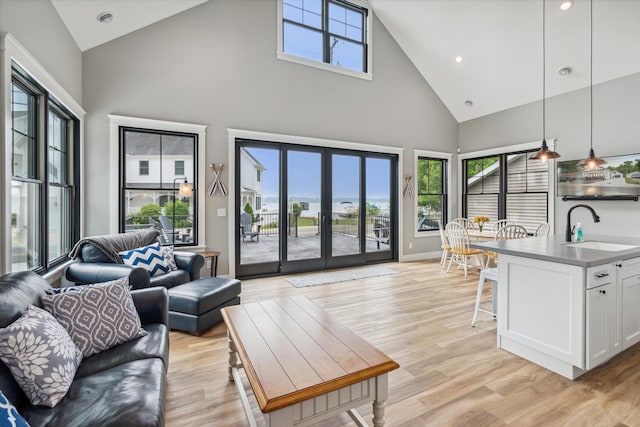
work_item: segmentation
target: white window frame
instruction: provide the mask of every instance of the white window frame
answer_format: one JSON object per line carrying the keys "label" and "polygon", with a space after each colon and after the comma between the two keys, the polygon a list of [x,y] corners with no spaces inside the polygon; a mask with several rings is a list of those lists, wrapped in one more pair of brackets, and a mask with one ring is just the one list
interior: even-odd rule
{"label": "white window frame", "polygon": [[108,115],[110,123],[110,192],[109,229],[111,234],[119,233],[119,225],[120,187],[119,174],[120,154],[119,150],[120,142],[120,127],[130,127],[163,131],[189,133],[198,135],[198,145],[197,202],[198,246],[188,246],[188,250],[200,250],[205,248],[205,222],[206,218],[205,211],[205,172],[207,168],[204,163],[206,142],[206,125],[191,124],[150,119],[113,115]]}
{"label": "white window frame", "polygon": [[341,74],[362,79],[369,80],[373,80],[372,65],[372,54],[373,50],[372,37],[372,10],[370,6],[366,1],[358,0],[347,0],[351,3],[367,10],[366,22],[365,41],[367,48],[367,72],[359,72],[330,64],[286,53],[283,49],[283,0],[277,0],[277,59],[291,62]]}
{"label": "white window frame", "polygon": [[452,185],[452,154],[448,153],[431,151],[418,150],[414,150],[414,178],[412,182],[414,198],[413,215],[413,225],[414,237],[419,238],[439,236],[439,232],[438,230],[418,232],[418,214],[418,162],[419,158],[429,158],[446,160],[447,162],[446,172],[447,176],[446,182],[447,190],[447,207],[446,205],[447,218],[451,219],[452,207]]}
{"label": "white window frame", "polygon": [[[542,140],[530,142],[477,151],[460,154],[458,156],[458,178],[459,198],[458,203],[457,216],[462,216],[462,202],[464,183],[462,164],[463,160],[474,158],[487,157],[509,153],[528,150],[537,149],[541,146]],[[555,213],[555,184],[556,160],[553,159],[548,162],[553,163],[549,166],[548,177],[548,199],[547,203],[548,209],[547,216],[550,227],[550,235],[554,235]],[[546,140],[550,150],[555,151],[556,138],[550,138]]]}

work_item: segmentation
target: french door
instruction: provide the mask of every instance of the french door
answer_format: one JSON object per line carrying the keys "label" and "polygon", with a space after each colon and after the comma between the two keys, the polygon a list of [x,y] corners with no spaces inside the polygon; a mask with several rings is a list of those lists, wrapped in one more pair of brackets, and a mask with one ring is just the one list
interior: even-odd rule
{"label": "french door", "polygon": [[397,259],[397,155],[244,140],[236,140],[236,223],[241,225],[236,232],[236,271],[239,278],[282,273],[286,274]]}

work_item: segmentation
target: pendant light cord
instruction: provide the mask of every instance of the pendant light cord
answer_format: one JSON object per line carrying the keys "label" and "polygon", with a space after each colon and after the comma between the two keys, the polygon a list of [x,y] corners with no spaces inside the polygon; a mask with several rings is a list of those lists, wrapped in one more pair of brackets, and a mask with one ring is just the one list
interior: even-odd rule
{"label": "pendant light cord", "polygon": [[593,150],[593,0],[590,0],[590,149]]}
{"label": "pendant light cord", "polygon": [[542,101],[543,101],[542,105],[543,123],[543,142],[546,141],[546,126],[545,122],[546,122],[545,118],[546,116],[545,109],[546,97],[545,99],[546,79],[546,51],[545,47],[546,42],[545,19],[545,6],[546,0],[542,0],[543,6],[542,10],[543,14],[542,18],[543,30],[543,39],[542,43],[543,57],[542,65],[543,63],[543,97]]}

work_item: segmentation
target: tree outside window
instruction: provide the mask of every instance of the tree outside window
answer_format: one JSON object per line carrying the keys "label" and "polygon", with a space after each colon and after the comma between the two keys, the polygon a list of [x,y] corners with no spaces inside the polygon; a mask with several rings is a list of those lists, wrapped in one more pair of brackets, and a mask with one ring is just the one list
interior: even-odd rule
{"label": "tree outside window", "polygon": [[447,204],[446,183],[446,168],[447,160],[443,159],[427,158],[418,158],[417,183],[417,207],[418,231],[430,231],[438,229],[438,220],[446,225],[446,208]]}

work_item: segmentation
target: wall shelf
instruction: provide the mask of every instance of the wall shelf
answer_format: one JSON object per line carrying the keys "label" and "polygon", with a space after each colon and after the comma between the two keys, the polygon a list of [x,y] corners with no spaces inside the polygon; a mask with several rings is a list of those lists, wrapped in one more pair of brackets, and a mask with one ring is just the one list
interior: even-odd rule
{"label": "wall shelf", "polygon": [[593,201],[622,201],[626,200],[633,201],[639,201],[639,195],[583,195],[581,196],[562,196],[562,201],[588,200]]}

